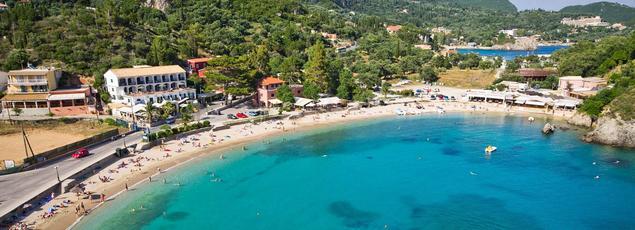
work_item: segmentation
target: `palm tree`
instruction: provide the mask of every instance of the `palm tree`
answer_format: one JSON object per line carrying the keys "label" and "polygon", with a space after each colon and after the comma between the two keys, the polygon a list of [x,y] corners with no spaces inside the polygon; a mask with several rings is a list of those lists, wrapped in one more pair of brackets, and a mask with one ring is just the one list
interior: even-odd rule
{"label": "palm tree", "polygon": [[163,119],[167,119],[168,117],[172,115],[172,114],[175,110],[175,106],[171,102],[167,102],[162,106],[163,114],[162,112],[162,117]]}
{"label": "palm tree", "polygon": [[154,116],[157,112],[156,108],[151,104],[153,103],[147,103],[144,108],[144,112],[143,112],[147,119],[149,123],[152,123]]}

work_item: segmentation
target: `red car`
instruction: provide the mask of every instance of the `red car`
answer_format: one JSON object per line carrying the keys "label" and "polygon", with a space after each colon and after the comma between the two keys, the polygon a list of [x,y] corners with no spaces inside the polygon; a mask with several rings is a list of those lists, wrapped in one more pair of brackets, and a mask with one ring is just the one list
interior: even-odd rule
{"label": "red car", "polygon": [[246,114],[242,113],[238,113],[235,115],[239,118],[247,118],[248,116]]}
{"label": "red car", "polygon": [[78,159],[89,155],[89,151],[85,148],[82,148],[76,151],[76,152],[72,154],[72,157]]}

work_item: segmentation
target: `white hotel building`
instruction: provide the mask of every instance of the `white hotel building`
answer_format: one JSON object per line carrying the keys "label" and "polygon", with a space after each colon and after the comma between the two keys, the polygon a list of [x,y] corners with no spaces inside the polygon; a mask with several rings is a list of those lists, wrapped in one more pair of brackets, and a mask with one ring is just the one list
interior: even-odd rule
{"label": "white hotel building", "polygon": [[187,88],[186,73],[184,69],[177,65],[170,66],[158,66],[154,67],[148,66],[137,66],[133,68],[113,69],[108,70],[104,75],[108,92],[110,93],[112,102],[124,104],[131,106],[139,104],[154,103],[160,103],[164,101],[180,101],[188,99],[196,99],[196,89]]}

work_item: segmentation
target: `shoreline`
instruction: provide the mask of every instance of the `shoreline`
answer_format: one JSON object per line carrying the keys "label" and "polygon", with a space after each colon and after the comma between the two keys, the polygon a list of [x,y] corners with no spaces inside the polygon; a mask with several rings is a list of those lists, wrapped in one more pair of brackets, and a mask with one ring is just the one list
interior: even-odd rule
{"label": "shoreline", "polygon": [[[391,105],[375,107],[350,111],[344,110],[308,115],[293,121],[287,119],[267,122],[263,122],[257,125],[247,124],[233,126],[229,129],[209,133],[218,136],[225,136],[216,144],[207,144],[203,147],[183,146],[185,150],[179,153],[169,151],[167,155],[174,154],[164,159],[160,157],[165,151],[160,150],[156,147],[149,150],[119,159],[114,163],[104,166],[97,172],[84,178],[81,183],[86,184],[86,190],[105,194],[107,202],[126,192],[125,186],[129,184],[128,189],[140,186],[144,183],[154,183],[147,179],[167,172],[201,157],[219,156],[230,151],[239,150],[244,146],[266,138],[278,137],[287,133],[303,132],[320,128],[335,124],[392,117],[398,117],[393,111],[398,108],[408,108],[400,103]],[[33,223],[34,229],[70,229],[105,202],[93,203],[88,200],[80,200],[72,193],[65,193],[56,197],[36,211],[32,211],[22,222],[27,223]],[[449,113],[458,113],[505,116],[509,115],[526,117],[531,116],[538,118],[566,121],[573,113],[568,114],[568,112],[548,114],[544,113],[544,109],[536,109],[520,107],[515,109],[508,110],[498,104],[471,102],[423,102],[424,108],[422,115],[436,113],[436,107],[441,106]],[[54,204],[67,199],[74,201],[70,206],[76,206],[81,202],[85,204],[88,214],[79,216],[72,212],[70,208],[61,209],[56,215],[47,219],[42,219],[40,214]],[[141,158],[148,159],[137,169],[131,164],[130,172],[118,173],[126,169],[116,168],[122,162],[127,162],[133,158]],[[191,135],[186,138],[200,138],[199,144],[204,143],[203,139],[214,139],[211,134],[207,137],[208,132]],[[167,148],[174,149],[182,147],[177,147],[179,140],[174,140],[165,143]],[[103,175],[113,179],[109,182],[93,182]],[[227,136],[231,140],[224,141]],[[158,153],[160,159],[156,159]]]}

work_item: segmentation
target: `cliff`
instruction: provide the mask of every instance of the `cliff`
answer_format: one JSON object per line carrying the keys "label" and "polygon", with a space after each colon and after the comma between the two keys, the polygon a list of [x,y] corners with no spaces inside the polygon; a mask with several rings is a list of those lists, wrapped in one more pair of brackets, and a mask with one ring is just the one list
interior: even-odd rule
{"label": "cliff", "polygon": [[631,121],[627,122],[619,118],[609,117],[601,117],[597,122],[597,124],[593,130],[585,135],[583,138],[585,141],[598,143],[616,146],[623,147],[635,148],[635,121]]}
{"label": "cliff", "polygon": [[626,147],[635,148],[635,87],[622,95],[616,98],[609,104],[595,124],[593,130],[585,135],[583,138],[586,141],[622,147]]}

